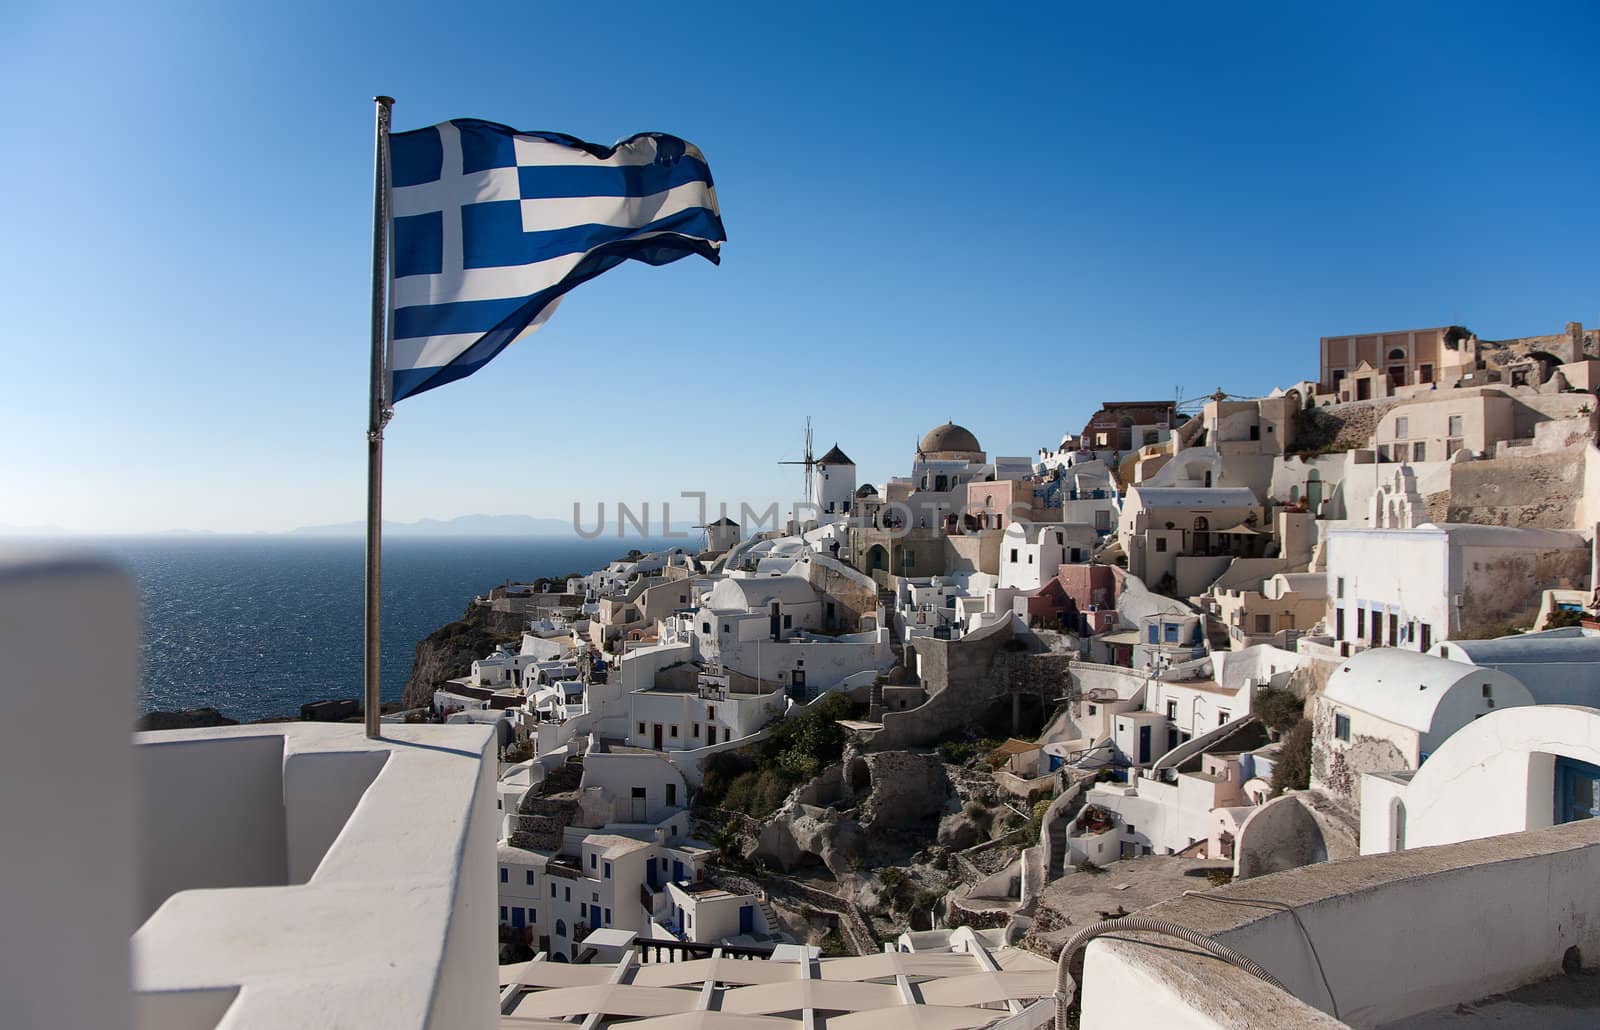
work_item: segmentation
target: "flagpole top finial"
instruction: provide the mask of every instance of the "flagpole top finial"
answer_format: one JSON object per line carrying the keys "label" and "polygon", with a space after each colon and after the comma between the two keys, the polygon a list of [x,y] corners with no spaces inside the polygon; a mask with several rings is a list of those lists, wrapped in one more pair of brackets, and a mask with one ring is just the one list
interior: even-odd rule
{"label": "flagpole top finial", "polygon": [[396,102],[394,98],[384,95],[378,95],[373,98],[374,102],[386,107],[393,106]]}

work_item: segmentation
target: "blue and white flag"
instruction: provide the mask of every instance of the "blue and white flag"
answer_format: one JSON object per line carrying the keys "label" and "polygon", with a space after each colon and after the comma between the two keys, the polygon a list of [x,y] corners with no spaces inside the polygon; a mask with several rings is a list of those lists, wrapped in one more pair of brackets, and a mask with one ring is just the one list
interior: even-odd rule
{"label": "blue and white flag", "polygon": [[609,148],[557,133],[517,131],[496,123],[459,118],[428,128],[391,135],[391,401],[396,401],[472,374],[514,341],[533,332],[549,318],[566,292],[630,258],[658,266],[697,253],[717,264],[725,236],[710,171],[698,147],[663,133],[639,133]]}

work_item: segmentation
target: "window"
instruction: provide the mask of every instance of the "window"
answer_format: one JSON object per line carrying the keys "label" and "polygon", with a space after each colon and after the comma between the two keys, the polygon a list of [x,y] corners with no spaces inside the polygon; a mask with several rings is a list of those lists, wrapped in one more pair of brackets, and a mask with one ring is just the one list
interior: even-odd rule
{"label": "window", "polygon": [[708,636],[711,632],[711,627],[709,622],[703,622],[701,633]]}
{"label": "window", "polygon": [[638,724],[638,733],[642,736],[646,734],[646,725],[643,721]]}
{"label": "window", "polygon": [[1420,625],[1420,649],[1426,653],[1431,647],[1431,627],[1426,623]]}
{"label": "window", "polygon": [[666,805],[672,806],[676,806],[676,784],[668,782],[665,786]]}
{"label": "window", "polygon": [[1366,636],[1366,610],[1363,608],[1357,608],[1357,621],[1356,634],[1357,640]]}
{"label": "window", "polygon": [[716,712],[714,705],[708,705],[707,710],[707,716],[708,720],[714,720]]}
{"label": "window", "polygon": [[786,613],[783,617],[783,628],[787,629],[792,628],[792,615]]}
{"label": "window", "polygon": [[701,735],[701,730],[699,722],[691,723],[692,735],[693,738],[698,739]]}
{"label": "window", "polygon": [[1155,548],[1157,553],[1166,553],[1168,542],[1166,538],[1162,537],[1158,537],[1155,542],[1156,546]]}
{"label": "window", "polygon": [[1177,643],[1179,635],[1179,628],[1178,624],[1168,623],[1163,625],[1163,638],[1165,643]]}
{"label": "window", "polygon": [[570,903],[571,899],[571,889],[569,885],[568,887],[564,888],[564,900]]}
{"label": "window", "polygon": [[589,856],[590,861],[589,864],[591,869],[597,868],[598,864],[598,855],[592,851]]}
{"label": "window", "polygon": [[1166,708],[1166,713],[1169,720],[1176,720],[1178,704],[1175,700],[1168,700]]}
{"label": "window", "polygon": [[1408,417],[1396,417],[1394,428],[1394,435],[1397,440],[1401,440],[1405,439],[1409,436],[1408,427]]}
{"label": "window", "polygon": [[508,883],[508,869],[504,867],[499,867],[499,879],[501,883]]}
{"label": "window", "polygon": [[1427,384],[1433,382],[1433,366],[1430,364],[1424,364],[1419,366],[1418,373],[1418,382],[1422,384]]}
{"label": "window", "polygon": [[1336,738],[1347,743],[1350,739],[1350,721],[1348,716],[1336,713],[1334,733]]}
{"label": "window", "polygon": [[1483,698],[1492,698],[1492,688],[1490,684],[1487,683],[1483,684],[1481,689]]}
{"label": "window", "polygon": [[1032,565],[1034,564],[1034,556],[1030,553],[1027,560],[1027,564]]}
{"label": "window", "polygon": [[1011,548],[1009,560],[1012,563],[1017,563],[1019,559],[1017,548]]}
{"label": "window", "polygon": [[1256,441],[1260,439],[1260,424],[1252,424],[1249,428],[1249,440]]}
{"label": "window", "polygon": [[1093,704],[1089,704],[1087,707],[1087,713],[1089,716],[1093,716],[1097,714],[1097,706]]}
{"label": "window", "polygon": [[1219,727],[1223,726],[1229,721],[1230,715],[1229,710],[1219,709],[1218,712],[1218,720],[1217,724]]}
{"label": "window", "polygon": [[1389,351],[1388,356],[1388,361],[1404,361],[1406,356],[1403,349],[1396,348]]}
{"label": "window", "polygon": [[1272,618],[1270,614],[1258,614],[1255,616],[1256,628],[1256,633],[1270,633]]}
{"label": "window", "polygon": [[669,728],[669,734],[671,738],[676,739],[678,736],[678,724],[672,724]]}
{"label": "window", "polygon": [[610,908],[604,908],[603,913],[604,925],[610,925],[612,917]]}
{"label": "window", "polygon": [[1455,438],[1463,437],[1464,428],[1463,423],[1463,416],[1459,415],[1452,415],[1448,417],[1448,436]]}
{"label": "window", "polygon": [[506,924],[508,921],[508,910],[506,906],[499,906],[499,920],[501,924]]}
{"label": "window", "polygon": [[535,881],[535,875],[533,871],[529,870],[526,873],[526,886],[533,886]]}
{"label": "window", "polygon": [[551,896],[553,899],[557,897],[557,892],[558,888],[556,883],[552,882],[550,886],[551,888]]}
{"label": "window", "polygon": [[1412,451],[1412,460],[1415,462],[1421,462],[1426,460],[1426,450],[1427,452],[1426,442],[1422,441],[1418,441],[1413,444]]}
{"label": "window", "polygon": [[1344,597],[1345,581],[1343,577],[1336,577],[1336,598],[1342,599]]}
{"label": "window", "polygon": [[1128,834],[1132,834],[1136,832],[1136,828],[1134,824],[1128,823],[1125,825],[1125,829]]}

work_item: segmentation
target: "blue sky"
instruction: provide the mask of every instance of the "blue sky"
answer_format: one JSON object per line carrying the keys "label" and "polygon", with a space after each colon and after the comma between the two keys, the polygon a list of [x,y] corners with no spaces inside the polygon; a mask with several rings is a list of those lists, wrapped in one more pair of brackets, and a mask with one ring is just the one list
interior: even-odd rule
{"label": "blue sky", "polygon": [[547,327],[471,378],[401,403],[389,433],[387,515],[402,520],[480,512],[569,516],[573,502],[657,501],[694,488],[737,503],[794,498],[802,419],[813,416],[820,448],[840,442],[868,481],[906,472],[916,437],[949,418],[971,427],[991,453],[1022,455],[1079,428],[1101,400],[1266,390],[1316,373],[1317,336],[1461,322],[1488,338],[1558,331],[1567,320],[1600,321],[1600,196],[1590,164],[1600,108],[1593,5],[1308,5],[390,4],[116,5],[23,4],[6,15],[0,89],[10,144],[0,168],[5,396],[0,408],[0,525],[49,524],[80,531],[268,530],[361,517],[363,488],[373,92],[394,94],[399,130],[469,115],[603,141],[654,128],[700,144],[716,176],[729,239],[720,269],[694,258],[661,269],[625,266],[575,292]]}

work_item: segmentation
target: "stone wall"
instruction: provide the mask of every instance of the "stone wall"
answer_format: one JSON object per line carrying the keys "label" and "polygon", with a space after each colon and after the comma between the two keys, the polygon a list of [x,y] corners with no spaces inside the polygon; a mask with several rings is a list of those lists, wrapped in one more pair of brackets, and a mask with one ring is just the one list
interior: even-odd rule
{"label": "stone wall", "polygon": [[864,618],[875,622],[878,602],[876,584],[869,578],[839,561],[816,554],[803,563],[805,576],[809,583],[825,595],[824,601],[834,603],[834,622],[830,628],[846,632],[860,631]]}
{"label": "stone wall", "polygon": [[1548,589],[1582,589],[1588,586],[1591,558],[1589,547],[1576,546],[1561,550],[1508,552],[1493,558],[1484,570],[1473,569],[1480,586],[1468,585],[1463,591],[1462,625],[1452,634],[1463,639],[1487,630],[1498,634],[1508,624],[1521,626],[1532,625],[1542,602],[1542,591]]}
{"label": "stone wall", "polygon": [[870,778],[867,795],[861,805],[859,820],[868,831],[891,829],[913,829],[944,812],[952,789],[942,760],[938,754],[922,754],[905,751],[891,751],[851,757],[846,764],[846,780],[859,794],[862,787],[855,785],[858,776],[850,775],[851,763],[864,762]]}
{"label": "stone wall", "polygon": [[1398,398],[1374,401],[1353,402],[1310,409],[1300,414],[1296,422],[1295,447],[1326,452],[1336,452],[1368,448],[1379,423],[1385,414],[1401,402]]}
{"label": "stone wall", "polygon": [[1060,699],[1071,694],[1071,655],[1047,652],[1013,615],[1003,621],[953,641],[917,637],[913,642],[920,661],[920,675],[930,698],[916,709],[883,714],[883,729],[869,741],[869,750],[878,751],[930,745],[955,732],[972,727],[993,702],[1014,695],[1042,701],[1043,714],[1047,715]]}
{"label": "stone wall", "polygon": [[992,530],[983,532],[945,537],[947,552],[946,565],[949,570],[966,570],[998,575],[1003,530]]}
{"label": "stone wall", "polygon": [[1583,472],[1582,451],[1575,450],[1565,453],[1539,453],[1458,463],[1453,467],[1447,517],[1450,522],[1530,528],[1577,529],[1578,504],[1583,492]]}
{"label": "stone wall", "polygon": [[871,955],[881,951],[881,944],[870,922],[856,905],[847,899],[789,877],[769,874],[766,880],[771,894],[798,901],[803,904],[836,915],[842,938],[856,955]]}

